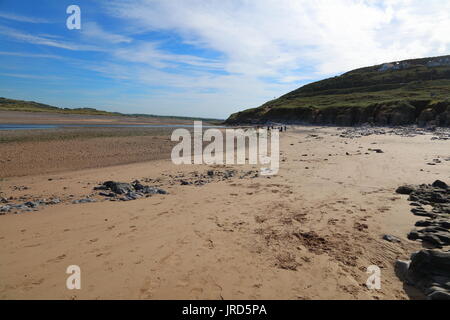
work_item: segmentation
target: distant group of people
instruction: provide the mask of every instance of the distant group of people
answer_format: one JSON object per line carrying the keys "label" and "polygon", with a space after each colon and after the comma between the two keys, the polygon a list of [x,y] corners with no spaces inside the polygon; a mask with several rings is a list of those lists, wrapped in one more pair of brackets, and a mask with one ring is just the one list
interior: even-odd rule
{"label": "distant group of people", "polygon": [[267,129],[268,131],[273,130],[274,130],[278,129],[279,131],[280,132],[284,132],[282,131],[286,132],[287,130],[287,126],[280,126],[275,128],[275,126],[268,126]]}
{"label": "distant group of people", "polygon": [[[287,126],[276,126],[270,125],[272,126],[267,126],[267,131],[276,130],[280,131],[278,132],[284,132],[282,131],[286,132],[287,130]],[[256,126],[256,129],[260,129],[263,127],[259,126]]]}

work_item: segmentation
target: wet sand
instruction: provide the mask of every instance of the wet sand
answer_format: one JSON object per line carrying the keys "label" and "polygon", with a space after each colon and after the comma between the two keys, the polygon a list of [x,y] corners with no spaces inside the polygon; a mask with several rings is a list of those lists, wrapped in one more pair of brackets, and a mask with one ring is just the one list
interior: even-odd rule
{"label": "wet sand", "polygon": [[40,112],[30,112],[8,111],[0,110],[0,124],[61,124],[102,125],[136,125],[155,124],[159,125],[164,124],[178,124],[187,123],[192,124],[192,120],[187,120],[176,118],[172,118],[133,116],[121,116],[97,115],[75,114],[54,113]]}
{"label": "wet sand", "polygon": [[[44,207],[34,212],[0,215],[0,257],[0,299],[312,299],[405,299],[422,297],[416,290],[404,286],[394,274],[393,265],[397,258],[407,259],[411,252],[422,247],[420,243],[407,240],[406,235],[419,218],[409,212],[410,208],[405,196],[395,194],[395,189],[402,184],[419,184],[436,180],[450,180],[450,148],[450,141],[431,140],[432,134],[409,137],[390,135],[375,135],[352,139],[339,136],[341,131],[331,128],[298,128],[281,134],[280,174],[272,177],[239,177],[251,170],[258,170],[259,166],[175,166],[167,159],[86,169],[69,168],[60,172],[4,178],[0,183],[1,196],[27,199],[59,197],[63,203]],[[130,182],[136,179],[163,188],[170,193],[127,202],[107,201],[95,195],[96,203],[72,204],[71,200],[83,198],[94,193],[92,188],[107,180]],[[239,173],[228,179],[215,179],[202,186],[180,184],[178,179],[193,179],[209,170],[220,172],[233,169]],[[81,267],[82,290],[66,290],[66,267],[74,264]],[[374,264],[381,268],[382,290],[369,290],[365,285],[367,277],[366,268]],[[384,234],[396,235],[402,242],[394,244],[381,239]],[[426,164],[438,157],[444,161],[432,166]],[[369,151],[376,148],[382,149],[384,153]]]}
{"label": "wet sand", "polygon": [[172,148],[175,143],[170,140],[170,135],[173,129],[166,128],[65,128],[63,129],[29,130],[7,131],[0,131],[0,178],[19,176],[35,175],[45,173],[52,173],[91,168],[100,168],[114,165],[141,162],[160,159],[169,159]]}

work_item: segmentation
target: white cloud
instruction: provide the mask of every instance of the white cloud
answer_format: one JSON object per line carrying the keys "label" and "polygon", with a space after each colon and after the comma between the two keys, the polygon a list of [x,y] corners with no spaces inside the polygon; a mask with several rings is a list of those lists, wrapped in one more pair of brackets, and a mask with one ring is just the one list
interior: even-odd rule
{"label": "white cloud", "polygon": [[77,43],[72,43],[62,40],[60,40],[56,37],[44,35],[34,35],[11,28],[2,26],[0,26],[0,34],[4,35],[17,41],[33,44],[42,45],[59,48],[68,50],[79,51],[99,51],[101,50],[98,46],[81,44]]}
{"label": "white cloud", "polygon": [[256,76],[278,76],[282,78],[305,76],[300,70],[305,67],[312,67],[317,76],[331,74],[362,66],[393,60],[446,53],[450,48],[450,2],[438,0],[423,1],[419,0],[406,1],[402,0],[373,1],[351,0],[330,1],[326,0],[284,0],[230,1],[213,0],[205,2],[200,0],[164,1],[145,0],[133,1],[115,1],[107,2],[111,13],[124,19],[142,32],[160,30],[168,30],[178,32],[187,42],[203,47],[215,50],[226,55],[226,71]]}
{"label": "white cloud", "polygon": [[180,64],[182,65],[186,65],[197,68],[218,69],[223,69],[223,64],[216,59],[209,59],[192,55],[176,54],[166,52],[158,48],[158,43],[154,42],[144,42],[130,47],[117,49],[113,52],[117,58],[132,62],[141,63],[156,67],[157,68],[162,68],[175,67]]}
{"label": "white cloud", "polygon": [[104,43],[111,43],[115,44],[120,43],[128,43],[132,42],[132,39],[128,37],[122,35],[116,34],[106,31],[100,27],[97,23],[93,22],[87,22],[83,24],[81,31],[83,36],[89,40],[94,41],[100,41]]}
{"label": "white cloud", "polygon": [[7,56],[25,57],[30,58],[35,58],[54,59],[64,59],[63,57],[55,55],[49,54],[36,54],[30,53],[14,52],[0,51],[0,55]]}
{"label": "white cloud", "polygon": [[35,24],[42,23],[49,23],[51,22],[47,20],[42,18],[30,17],[20,15],[9,13],[4,12],[0,12],[0,18],[21,22],[32,23],[37,23]]}
{"label": "white cloud", "polygon": [[65,78],[54,76],[47,76],[31,74],[27,74],[11,73],[0,73],[1,76],[5,76],[10,77],[27,79],[40,80],[58,80],[58,81],[63,79]]}

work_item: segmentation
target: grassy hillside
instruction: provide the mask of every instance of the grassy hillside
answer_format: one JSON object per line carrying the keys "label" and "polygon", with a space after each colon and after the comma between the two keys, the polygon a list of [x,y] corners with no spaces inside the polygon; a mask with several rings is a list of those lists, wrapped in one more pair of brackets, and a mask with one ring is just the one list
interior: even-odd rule
{"label": "grassy hillside", "polygon": [[[258,108],[250,109],[231,115],[226,123],[287,122],[295,122],[352,125],[367,122],[371,122],[383,124],[408,124],[420,121],[422,111],[427,110],[427,114],[421,117],[426,118],[434,114],[434,118],[447,111],[445,105],[449,105],[450,97],[450,56],[409,60],[385,64],[354,70],[339,76],[308,84],[277,99],[268,102]],[[438,124],[447,125],[447,115],[437,118]]]}
{"label": "grassy hillside", "polygon": [[99,110],[92,108],[61,108],[40,103],[32,101],[17,100],[0,97],[0,111],[9,111],[32,112],[42,112],[57,113],[68,114],[91,115],[116,116],[135,117],[145,117],[180,120],[202,120],[211,123],[222,123],[223,119],[200,118],[176,116],[162,116],[146,114],[125,114],[114,112],[110,112]]}
{"label": "grassy hillside", "polygon": [[121,115],[118,113],[116,113],[98,110],[91,108],[75,108],[77,109],[61,108],[52,106],[32,101],[26,101],[10,99],[0,97],[0,110],[7,111],[37,112],[49,112],[54,113],[75,114],[98,115]]}

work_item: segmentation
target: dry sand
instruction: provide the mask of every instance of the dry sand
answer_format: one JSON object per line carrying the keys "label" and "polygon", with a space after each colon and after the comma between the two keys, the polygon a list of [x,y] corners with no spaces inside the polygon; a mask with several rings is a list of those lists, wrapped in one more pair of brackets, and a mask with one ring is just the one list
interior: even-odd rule
{"label": "dry sand", "polygon": [[[169,159],[139,163],[20,177],[10,177],[0,181],[2,196],[49,198],[55,195],[66,201],[60,204],[45,207],[36,212],[0,215],[0,299],[294,299],[398,299],[421,298],[415,290],[406,287],[394,276],[393,265],[396,258],[408,258],[411,252],[420,248],[420,243],[407,240],[406,235],[418,218],[410,214],[408,202],[393,191],[401,184],[430,183],[437,179],[450,180],[450,162],[446,161],[432,167],[425,164],[437,157],[450,157],[450,141],[431,141],[430,134],[408,138],[393,135],[371,136],[354,139],[340,138],[335,128],[297,128],[281,135],[281,166],[279,174],[273,177],[242,178],[236,177],[223,181],[214,181],[203,186],[179,185],[174,176],[191,178],[198,171],[235,169],[239,171],[256,170],[257,166],[174,166]],[[128,202],[101,201],[96,203],[72,204],[68,199],[78,199],[91,194],[94,186],[106,180],[129,181],[148,178],[170,193]],[[81,267],[82,290],[66,290],[66,267],[74,264]],[[367,277],[366,269],[371,264],[382,268],[382,290],[369,290],[365,285]],[[401,243],[391,243],[381,239],[385,233],[401,238]],[[381,148],[385,153],[369,152],[368,148]]]}

